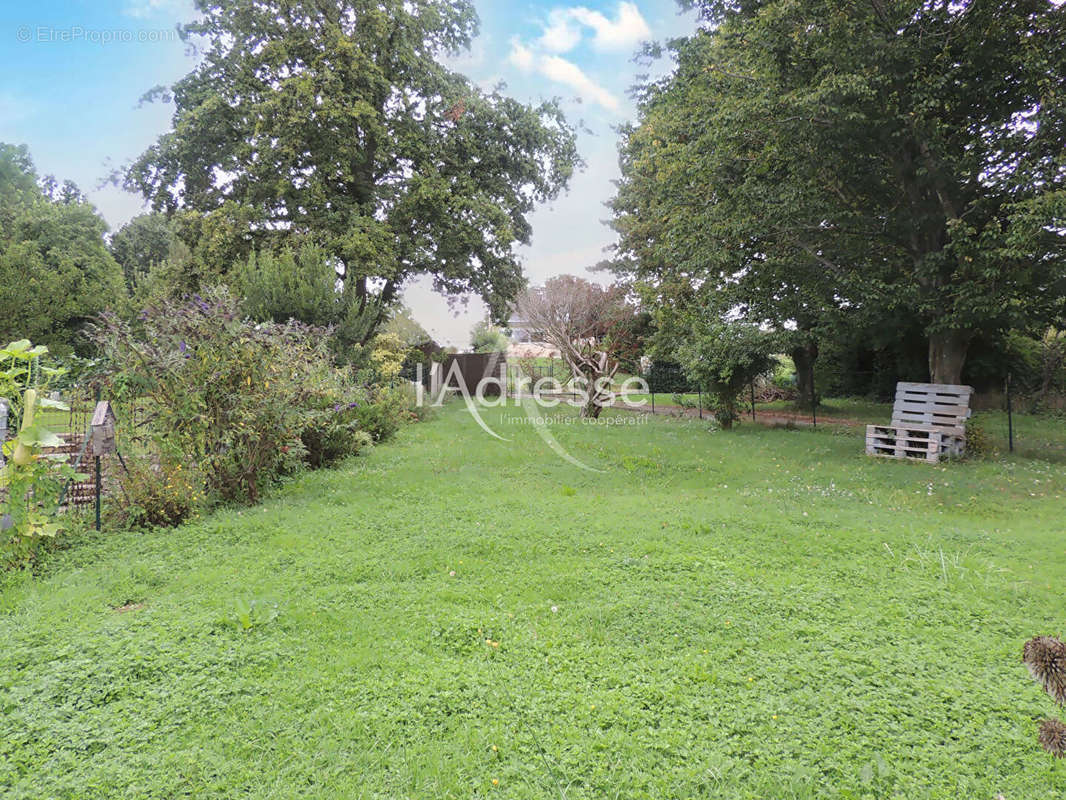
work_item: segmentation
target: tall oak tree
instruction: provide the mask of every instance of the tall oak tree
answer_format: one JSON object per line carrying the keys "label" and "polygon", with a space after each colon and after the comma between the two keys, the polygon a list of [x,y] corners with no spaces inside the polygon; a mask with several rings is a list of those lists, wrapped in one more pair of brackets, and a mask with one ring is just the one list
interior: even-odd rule
{"label": "tall oak tree", "polygon": [[[124,183],[151,200],[153,207],[188,223],[187,211],[198,212],[194,225],[178,225],[179,235],[204,240],[219,260],[234,260],[292,237],[311,241],[336,260],[369,319],[369,336],[407,279],[427,273],[442,293],[480,295],[499,320],[524,283],[513,245],[530,241],[529,212],[564,189],[578,162],[574,134],[555,102],[526,106],[496,90],[485,92],[442,63],[442,57],[468,48],[479,26],[472,3],[461,0],[198,0],[199,21],[183,27],[183,35],[203,48],[200,65],[170,88],[160,87],[148,95],[174,101],[173,127],[130,166]],[[205,271],[226,271],[232,263],[207,264]]]}

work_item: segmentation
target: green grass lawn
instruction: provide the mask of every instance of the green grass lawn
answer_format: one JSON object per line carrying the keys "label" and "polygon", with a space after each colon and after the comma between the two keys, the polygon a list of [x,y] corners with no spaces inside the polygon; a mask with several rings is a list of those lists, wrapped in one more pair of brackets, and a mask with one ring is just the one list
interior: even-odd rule
{"label": "green grass lawn", "polygon": [[0,577],[0,795],[12,798],[697,798],[1062,798],[1066,765],[1054,762],[1036,745],[1036,723],[1053,708],[1019,663],[1025,638],[1064,629],[1066,470],[1054,463],[1022,459],[931,466],[866,458],[856,429],[709,431],[706,422],[656,418],[637,426],[552,425],[562,446],[603,472],[588,472],[565,463],[526,425],[508,424],[514,409],[488,411],[485,419],[511,441],[501,442],[482,432],[460,404],[340,469],[300,477],[257,509],[225,511],[167,533],[90,535],[49,559],[43,574]]}

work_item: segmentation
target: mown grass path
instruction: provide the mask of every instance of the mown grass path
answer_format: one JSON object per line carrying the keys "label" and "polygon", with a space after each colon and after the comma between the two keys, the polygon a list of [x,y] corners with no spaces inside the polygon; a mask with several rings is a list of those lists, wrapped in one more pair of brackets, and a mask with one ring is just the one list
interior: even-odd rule
{"label": "mown grass path", "polygon": [[15,798],[290,798],[821,798],[1060,798],[1066,795],[1066,765],[1052,762],[1036,745],[1036,721],[1053,710],[1018,662],[1025,638],[1066,627],[1066,477],[1062,466],[1038,461],[951,464],[936,468],[865,458],[857,431],[741,429],[714,434],[698,421],[656,419],[614,427],[557,424],[551,428],[565,448],[604,472],[584,472],[558,459],[512,409],[488,411],[485,419],[512,441],[492,440],[456,405],[339,470],[303,476],[256,509],[220,513],[170,532],[93,536],[52,557],[41,577],[5,575],[0,593],[0,796]]}

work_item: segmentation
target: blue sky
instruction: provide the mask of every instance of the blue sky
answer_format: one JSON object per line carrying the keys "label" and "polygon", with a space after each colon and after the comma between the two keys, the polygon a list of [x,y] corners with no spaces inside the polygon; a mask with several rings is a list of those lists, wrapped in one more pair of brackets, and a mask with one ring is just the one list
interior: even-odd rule
{"label": "blue sky", "polygon": [[[194,62],[174,33],[175,24],[193,17],[190,0],[43,0],[33,4],[4,3],[0,10],[0,141],[28,144],[40,173],[77,181],[114,229],[142,210],[141,198],[111,187],[97,187],[111,168],[132,159],[169,128],[171,107],[158,103],[137,107],[140,96],[155,85],[171,83],[187,72]],[[533,245],[520,251],[527,274],[534,283],[559,273],[585,274],[585,268],[600,260],[612,234],[602,223],[617,171],[615,126],[633,117],[627,92],[639,70],[631,56],[642,40],[666,38],[691,31],[693,19],[678,14],[675,0],[655,0],[515,3],[502,0],[474,0],[483,24],[471,51],[449,63],[485,87],[504,80],[510,94],[527,101],[560,96],[572,121],[581,120],[590,132],[580,134],[579,149],[588,166],[573,182],[569,194],[535,213]],[[475,299],[457,315],[424,281],[409,286],[404,297],[419,319],[442,343],[467,345],[469,329],[485,312]]]}

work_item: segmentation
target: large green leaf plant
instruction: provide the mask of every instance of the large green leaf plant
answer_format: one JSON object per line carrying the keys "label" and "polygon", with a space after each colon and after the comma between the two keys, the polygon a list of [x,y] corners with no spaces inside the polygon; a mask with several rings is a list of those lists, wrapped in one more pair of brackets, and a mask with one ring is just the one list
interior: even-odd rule
{"label": "large green leaf plant", "polygon": [[34,346],[27,339],[11,343],[0,351],[0,399],[7,400],[13,434],[2,446],[3,465],[0,469],[0,560],[5,567],[21,566],[35,559],[42,541],[53,538],[64,531],[64,522],[58,513],[63,486],[76,475],[64,456],[44,452],[62,444],[60,436],[46,427],[38,413],[45,410],[69,411],[64,403],[46,397],[49,384],[63,374],[64,370],[43,365],[40,360],[49,353],[43,345]]}

